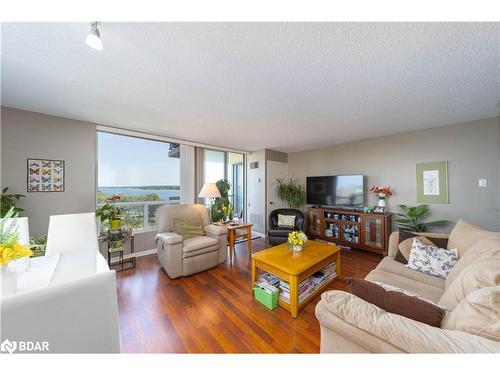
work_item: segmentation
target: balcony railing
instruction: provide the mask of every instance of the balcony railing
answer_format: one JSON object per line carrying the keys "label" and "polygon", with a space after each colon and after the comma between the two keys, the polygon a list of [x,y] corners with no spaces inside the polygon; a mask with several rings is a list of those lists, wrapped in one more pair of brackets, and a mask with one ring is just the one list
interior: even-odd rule
{"label": "balcony railing", "polygon": [[[167,205],[174,205],[180,203],[179,199],[172,199],[174,200],[162,201],[152,201],[130,202],[117,202],[113,204],[123,209],[122,220],[124,226],[139,231],[143,230],[147,231],[155,228],[155,215],[156,211],[160,206]],[[101,207],[104,203],[97,203],[97,208]],[[101,229],[105,229],[103,225],[101,225]]]}

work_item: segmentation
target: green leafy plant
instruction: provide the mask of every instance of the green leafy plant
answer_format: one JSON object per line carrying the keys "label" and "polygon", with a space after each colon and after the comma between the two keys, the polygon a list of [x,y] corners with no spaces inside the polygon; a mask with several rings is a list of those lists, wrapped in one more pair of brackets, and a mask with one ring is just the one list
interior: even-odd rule
{"label": "green leafy plant", "polygon": [[14,208],[14,213],[18,214],[24,211],[22,208],[16,207],[17,202],[21,199],[25,197],[25,195],[21,194],[8,194],[7,192],[9,188],[10,187],[5,187],[2,191],[1,197],[0,201],[1,205],[0,217],[4,217],[11,208]]}
{"label": "green leafy plant", "polygon": [[211,210],[212,215],[211,216],[213,222],[221,221],[226,217],[230,203],[228,195],[231,186],[230,182],[226,179],[222,179],[218,181],[217,180],[216,185],[222,197],[215,198],[212,205]]}
{"label": "green leafy plant", "polygon": [[115,220],[120,219],[120,216],[124,210],[114,204],[122,198],[117,195],[115,195],[107,199],[108,202],[101,207],[96,210],[96,215],[99,219],[101,223],[105,222],[107,220]]}
{"label": "green leafy plant", "polygon": [[283,178],[277,178],[276,194],[278,198],[279,198],[288,204],[290,208],[298,208],[303,204],[304,200],[304,192],[303,188],[298,181],[292,178],[287,179]]}
{"label": "green leafy plant", "polygon": [[129,238],[132,234],[132,230],[130,229],[118,229],[114,230],[109,230],[101,233],[101,239],[105,241],[109,242],[110,248],[117,248],[121,246],[124,240]]}
{"label": "green leafy plant", "polygon": [[33,257],[37,257],[42,256],[46,253],[45,252],[47,241],[47,237],[48,236],[45,235],[41,236],[36,236],[30,237],[30,249],[31,249],[33,253]]}
{"label": "green leafy plant", "polygon": [[440,220],[429,222],[421,223],[420,220],[426,215],[427,215],[430,209],[428,205],[423,204],[415,207],[409,207],[405,205],[397,205],[404,213],[395,213],[400,217],[394,221],[398,227],[406,231],[413,232],[425,232],[427,227],[433,226],[437,227],[440,226],[444,226],[448,224],[448,220]]}

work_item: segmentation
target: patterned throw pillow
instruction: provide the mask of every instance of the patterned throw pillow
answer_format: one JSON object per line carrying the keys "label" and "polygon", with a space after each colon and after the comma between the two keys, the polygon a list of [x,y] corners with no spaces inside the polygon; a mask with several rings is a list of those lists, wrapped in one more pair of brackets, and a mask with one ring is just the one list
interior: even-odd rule
{"label": "patterned throw pillow", "polygon": [[427,274],[445,279],[458,261],[458,251],[455,249],[448,250],[425,244],[416,237],[413,242],[408,263],[405,267]]}
{"label": "patterned throw pillow", "polygon": [[281,227],[294,227],[295,223],[295,215],[286,215],[278,214],[278,226]]}

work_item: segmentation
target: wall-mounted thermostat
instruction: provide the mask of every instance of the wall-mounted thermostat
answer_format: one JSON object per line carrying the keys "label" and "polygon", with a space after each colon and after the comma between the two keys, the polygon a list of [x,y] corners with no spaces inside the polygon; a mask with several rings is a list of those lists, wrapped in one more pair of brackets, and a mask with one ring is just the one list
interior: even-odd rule
{"label": "wall-mounted thermostat", "polygon": [[487,179],[479,179],[478,182],[478,186],[481,187],[487,187]]}

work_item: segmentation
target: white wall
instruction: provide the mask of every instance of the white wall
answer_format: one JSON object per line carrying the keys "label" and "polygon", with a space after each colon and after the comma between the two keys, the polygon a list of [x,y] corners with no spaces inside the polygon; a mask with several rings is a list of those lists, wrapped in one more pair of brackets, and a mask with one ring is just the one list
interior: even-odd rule
{"label": "white wall", "polygon": [[[366,174],[366,189],[373,185],[387,185],[393,187],[395,194],[388,200],[389,210],[397,210],[396,204],[416,205],[416,178],[415,165],[420,162],[448,161],[449,187],[449,204],[431,204],[432,212],[428,219],[450,219],[452,226],[460,217],[490,230],[500,230],[500,127],[499,118],[492,118],[420,131],[375,138],[314,150],[288,154],[288,167],[289,175],[297,177],[305,184],[305,176],[345,174]],[[488,178],[488,188],[478,188],[478,178]],[[367,191],[368,205],[376,205],[376,197]],[[445,230],[449,228],[434,229]]]}
{"label": "white wall", "polygon": [[[30,233],[34,235],[46,234],[49,216],[55,214],[90,212],[95,211],[95,175],[96,135],[95,124],[9,108],[1,107],[1,129],[2,155],[1,162],[2,188],[8,186],[11,193],[19,193],[27,195],[20,201],[19,206],[25,209],[23,216],[29,216]],[[65,160],[65,192],[27,193],[27,158],[54,159]]]}

